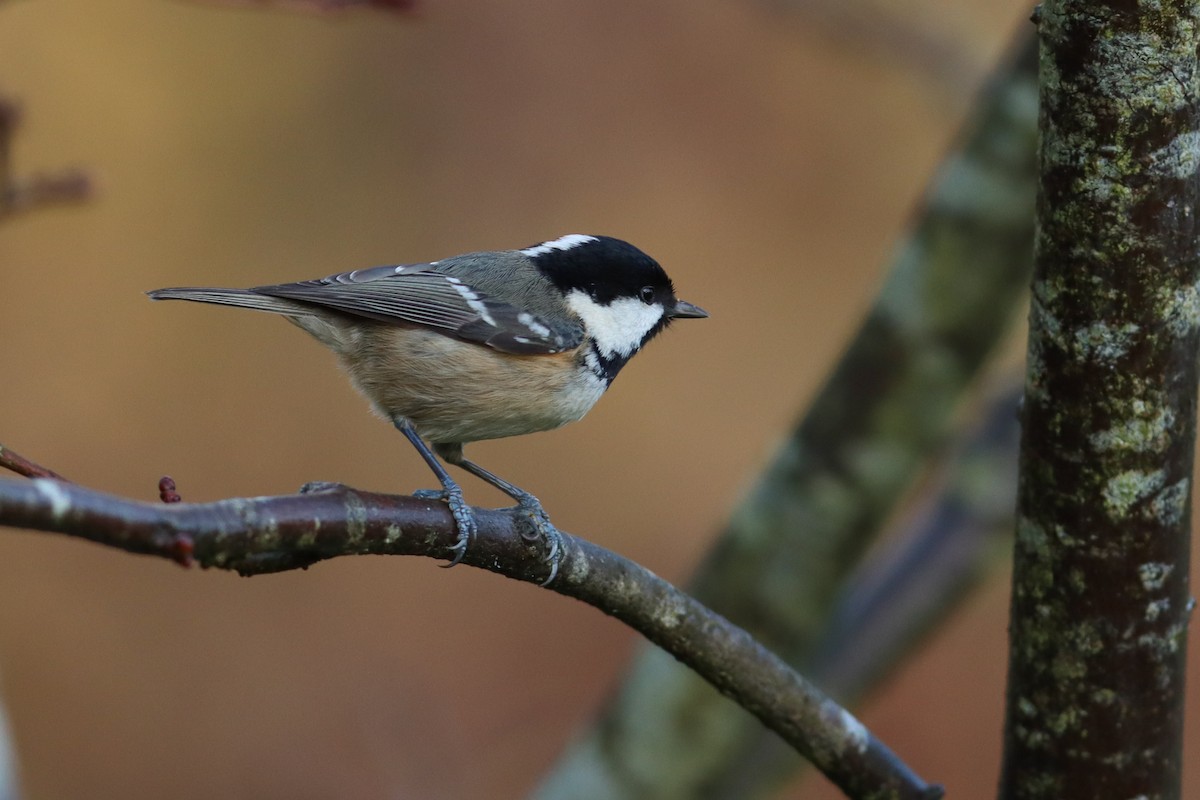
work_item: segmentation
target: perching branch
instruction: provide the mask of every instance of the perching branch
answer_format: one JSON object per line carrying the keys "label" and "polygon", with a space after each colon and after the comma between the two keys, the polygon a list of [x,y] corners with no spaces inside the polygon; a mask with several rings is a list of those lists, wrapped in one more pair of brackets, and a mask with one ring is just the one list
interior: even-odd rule
{"label": "perching branch", "polygon": [[[448,509],[433,501],[363,492],[335,484],[316,484],[300,495],[233,499],[201,504],[150,504],[128,500],[52,479],[39,478],[29,482],[0,480],[0,525],[58,532],[123,550],[252,575],[307,567],[321,560],[349,554],[414,555],[443,558],[458,537]],[[563,534],[563,559],[557,579],[547,588],[587,603],[629,625],[686,664],[773,729],[853,798],[937,798],[941,789],[927,785],[858,722],[744,632],[640,566],[584,540]],[[541,583],[547,573],[542,548],[525,541],[510,512],[478,509],[479,534],[461,562],[522,581]]]}
{"label": "perching branch", "polygon": [[1039,15],[1041,128],[1036,263],[1032,289],[1013,580],[1004,762],[1000,795],[1005,800],[1074,797],[1169,799],[1180,797],[1186,631],[1191,609],[1188,574],[1200,332],[1200,250],[1196,214],[1200,204],[1200,64],[1196,55],[1200,10],[1195,2],[1125,3],[1076,0],[1046,0]]}

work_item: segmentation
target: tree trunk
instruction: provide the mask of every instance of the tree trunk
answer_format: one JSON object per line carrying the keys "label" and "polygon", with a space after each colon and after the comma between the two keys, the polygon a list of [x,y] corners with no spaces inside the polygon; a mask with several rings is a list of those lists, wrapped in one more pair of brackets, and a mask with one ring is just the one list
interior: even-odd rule
{"label": "tree trunk", "polygon": [[1196,211],[1200,141],[1197,107],[1197,2],[1049,0],[1040,9],[1040,169],[1036,250],[1021,455],[1002,798],[1179,798],[1186,626],[1191,606],[1187,587],[1200,313]]}

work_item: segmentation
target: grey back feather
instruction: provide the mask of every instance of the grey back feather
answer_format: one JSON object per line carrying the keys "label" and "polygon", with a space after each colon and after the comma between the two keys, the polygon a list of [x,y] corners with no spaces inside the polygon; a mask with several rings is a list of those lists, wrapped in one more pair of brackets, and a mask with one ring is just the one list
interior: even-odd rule
{"label": "grey back feather", "polygon": [[[513,354],[550,354],[572,349],[583,341],[583,329],[571,316],[554,323],[528,309],[497,300],[468,281],[481,276],[475,254],[442,262],[378,267],[336,274],[320,279],[250,288],[246,290],[214,288],[181,288],[163,289],[148,293],[154,299],[178,299],[221,304],[293,316],[328,316],[329,311],[385,323],[414,325]],[[524,301],[526,292],[517,292],[516,302]],[[455,269],[455,263],[461,260],[463,269]]]}

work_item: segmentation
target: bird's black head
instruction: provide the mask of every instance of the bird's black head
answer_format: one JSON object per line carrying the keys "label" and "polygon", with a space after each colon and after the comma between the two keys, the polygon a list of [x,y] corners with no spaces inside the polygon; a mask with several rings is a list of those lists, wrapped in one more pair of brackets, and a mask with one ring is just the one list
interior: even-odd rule
{"label": "bird's black head", "polygon": [[625,362],[674,318],[708,316],[703,310],[676,297],[671,280],[655,260],[629,243],[612,237],[571,234],[520,251],[561,291],[568,306],[582,321],[610,380]]}
{"label": "bird's black head", "polygon": [[583,290],[597,303],[607,305],[620,298],[640,298],[644,288],[653,293],[652,300],[669,301],[674,299],[673,287],[669,278],[658,262],[633,245],[613,237],[572,234],[521,250],[565,294],[575,290]]}

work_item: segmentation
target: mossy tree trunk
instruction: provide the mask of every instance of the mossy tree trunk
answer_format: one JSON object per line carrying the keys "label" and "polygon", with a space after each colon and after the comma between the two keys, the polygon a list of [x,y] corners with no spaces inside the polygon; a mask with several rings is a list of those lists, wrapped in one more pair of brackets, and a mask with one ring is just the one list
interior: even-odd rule
{"label": "mossy tree trunk", "polygon": [[1197,23],[1200,2],[1048,0],[1039,10],[1041,129],[1038,224],[1021,455],[1002,798],[1179,798],[1180,787],[1185,638],[1191,603],[1187,582],[1200,317],[1200,266],[1196,222],[1200,152],[1200,117],[1197,106]]}

